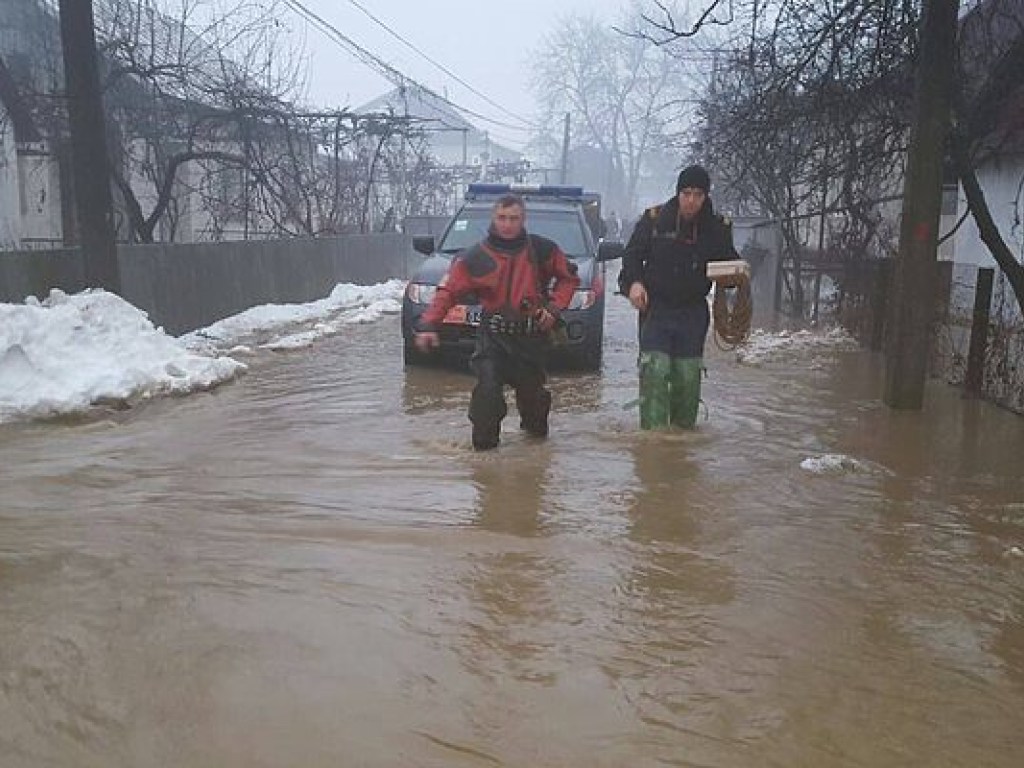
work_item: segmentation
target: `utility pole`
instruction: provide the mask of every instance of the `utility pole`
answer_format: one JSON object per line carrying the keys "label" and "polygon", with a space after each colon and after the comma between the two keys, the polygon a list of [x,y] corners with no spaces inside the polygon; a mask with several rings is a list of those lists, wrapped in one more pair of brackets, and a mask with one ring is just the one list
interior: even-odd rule
{"label": "utility pole", "polygon": [[483,135],[484,148],[481,153],[481,171],[480,180],[484,182],[489,181],[490,169],[490,159],[491,151],[489,133],[484,130]]}
{"label": "utility pole", "polygon": [[87,287],[101,288],[119,294],[121,289],[113,222],[113,203],[110,185],[110,163],[106,140],[105,120],[99,81],[92,0],[59,0],[59,9],[66,93],[71,141],[73,181],[86,283]]}
{"label": "utility pole", "polygon": [[562,148],[561,169],[560,183],[564,185],[568,182],[568,161],[570,137],[570,113],[566,112],[564,119],[563,142]]}
{"label": "utility pole", "polygon": [[915,89],[916,96],[902,210],[899,250],[896,266],[889,341],[886,350],[886,367],[883,401],[894,409],[918,410],[922,409],[934,305],[932,287],[941,208],[943,160],[950,123],[952,70],[955,56],[959,0],[925,0],[922,13],[919,57]]}

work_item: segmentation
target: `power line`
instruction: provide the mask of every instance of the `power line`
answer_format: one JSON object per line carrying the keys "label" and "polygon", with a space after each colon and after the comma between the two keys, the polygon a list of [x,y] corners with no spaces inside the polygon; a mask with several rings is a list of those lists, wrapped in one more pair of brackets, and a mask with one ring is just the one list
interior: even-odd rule
{"label": "power line", "polygon": [[464,107],[444,97],[409,77],[345,35],[333,25],[309,9],[300,0],[283,0],[286,5],[326,34],[330,39],[390,81],[401,88],[411,87],[459,111],[483,121],[516,131],[528,132],[533,129],[493,119]]}
{"label": "power line", "polygon": [[356,0],[347,1],[392,36],[467,89],[504,113],[521,121],[527,125],[534,127],[533,122],[511,111],[474,87],[444,65],[434,59],[404,37],[368,10]]}

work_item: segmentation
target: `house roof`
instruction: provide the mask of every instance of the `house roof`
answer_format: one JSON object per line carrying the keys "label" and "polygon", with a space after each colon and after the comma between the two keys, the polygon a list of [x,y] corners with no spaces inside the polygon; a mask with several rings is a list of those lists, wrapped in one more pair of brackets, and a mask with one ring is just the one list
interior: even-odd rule
{"label": "house roof", "polygon": [[454,130],[477,130],[457,110],[440,98],[425,90],[411,87],[398,87],[370,101],[356,110],[361,113],[394,111],[396,115],[407,115],[438,123]]}
{"label": "house roof", "polygon": [[[413,86],[398,87],[359,107],[357,113],[377,113],[390,111],[397,115],[414,117],[424,121],[424,130],[437,131],[439,137],[445,136],[449,132],[452,137],[458,132],[466,132],[470,142],[476,144],[489,143],[493,156],[510,159],[522,157],[522,153],[499,144],[486,137],[485,132],[471,123],[449,102],[427,90]],[[462,142],[461,138],[454,139],[450,142]],[[445,143],[440,137],[438,143]]]}
{"label": "house roof", "polygon": [[15,141],[21,143],[27,143],[40,142],[42,138],[28,109],[18,90],[17,86],[1,56],[0,59],[0,102],[10,117],[13,126]]}

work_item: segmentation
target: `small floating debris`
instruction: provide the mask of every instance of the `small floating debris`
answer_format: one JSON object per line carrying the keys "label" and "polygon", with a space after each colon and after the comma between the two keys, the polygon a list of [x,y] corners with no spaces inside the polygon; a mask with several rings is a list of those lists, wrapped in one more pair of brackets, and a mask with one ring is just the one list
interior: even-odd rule
{"label": "small floating debris", "polygon": [[801,469],[817,474],[874,474],[880,471],[879,467],[844,454],[829,453],[805,458],[800,464]]}

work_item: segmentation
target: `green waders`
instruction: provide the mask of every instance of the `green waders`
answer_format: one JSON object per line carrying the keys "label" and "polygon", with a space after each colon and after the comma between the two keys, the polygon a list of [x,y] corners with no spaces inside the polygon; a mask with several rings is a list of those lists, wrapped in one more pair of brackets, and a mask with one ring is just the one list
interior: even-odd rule
{"label": "green waders", "polygon": [[699,408],[702,366],[702,358],[670,358],[665,352],[645,351],[640,353],[640,416],[641,428],[647,430],[671,427],[694,428]]}
{"label": "green waders", "polygon": [[702,358],[675,358],[671,359],[670,392],[671,407],[670,420],[673,426],[690,429],[695,426],[699,408],[701,388],[701,380],[703,364]]}

